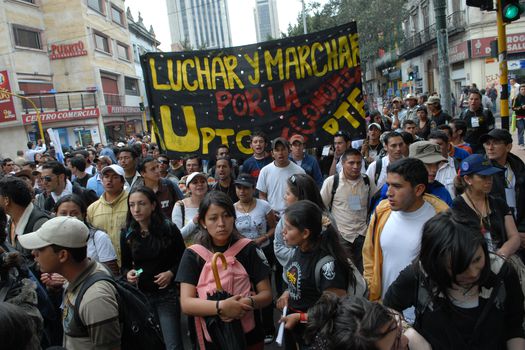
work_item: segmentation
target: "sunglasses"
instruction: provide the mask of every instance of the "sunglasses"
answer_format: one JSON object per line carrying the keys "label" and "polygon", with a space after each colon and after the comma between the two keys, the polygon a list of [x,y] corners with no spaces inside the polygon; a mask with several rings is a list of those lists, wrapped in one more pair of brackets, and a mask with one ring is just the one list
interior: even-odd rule
{"label": "sunglasses", "polygon": [[41,178],[46,182],[50,182],[54,179],[53,178],[52,176],[45,176]]}
{"label": "sunglasses", "polygon": [[167,160],[158,160],[158,163],[161,164],[169,164],[169,161]]}

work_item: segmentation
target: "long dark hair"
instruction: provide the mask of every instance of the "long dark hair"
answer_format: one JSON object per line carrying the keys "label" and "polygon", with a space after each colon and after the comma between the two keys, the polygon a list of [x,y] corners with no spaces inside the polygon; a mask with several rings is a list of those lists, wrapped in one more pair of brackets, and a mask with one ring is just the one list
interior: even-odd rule
{"label": "long dark hair", "polygon": [[152,189],[144,186],[140,186],[135,188],[129,193],[128,200],[128,210],[126,220],[126,227],[128,228],[128,232],[133,234],[129,236],[131,240],[134,235],[139,235],[141,230],[139,223],[135,220],[133,216],[129,207],[129,201],[132,194],[136,193],[140,193],[147,197],[148,201],[153,204],[155,204],[155,208],[151,214],[149,226],[148,228],[151,236],[163,239],[166,237],[162,233],[166,218],[161,210],[161,206],[157,199],[155,194]]}
{"label": "long dark hair", "polygon": [[341,245],[339,235],[339,233],[331,223],[323,222],[329,219],[324,215],[320,207],[311,201],[307,200],[301,200],[286,208],[284,214],[286,220],[293,226],[300,230],[309,229],[310,233],[308,240],[314,251],[318,252],[316,260],[326,255],[332,256],[347,274],[345,277],[349,279],[355,286],[355,277],[349,273],[352,268],[349,262],[349,257]]}
{"label": "long dark hair", "polygon": [[288,187],[294,196],[299,200],[308,200],[314,202],[318,206],[319,206],[323,212],[327,209],[323,201],[318,187],[312,177],[306,174],[294,174],[288,178],[287,183]]}
{"label": "long dark hair", "polygon": [[[202,224],[205,218],[207,212],[212,205],[216,205],[224,209],[229,215],[233,217],[233,221],[235,222],[236,216],[234,205],[230,197],[225,193],[218,191],[212,191],[207,193],[201,202],[198,210],[200,231],[195,238],[195,243],[200,244],[209,249],[213,249],[213,243],[212,238]],[[230,239],[233,240],[237,240],[243,237],[234,226]]]}
{"label": "long dark hair", "polygon": [[375,343],[397,328],[397,323],[384,331],[380,330],[395,320],[394,314],[387,308],[379,303],[371,302],[361,297],[340,297],[330,292],[325,292],[320,298],[308,311],[308,321],[304,335],[305,340],[310,344],[322,341],[324,349],[346,349],[363,350],[376,349]]}
{"label": "long dark hair", "polygon": [[424,271],[428,274],[429,280],[433,287],[437,288],[437,292],[447,295],[447,289],[451,288],[453,283],[457,283],[457,276],[468,269],[479,247],[481,247],[485,256],[485,265],[482,270],[480,277],[477,284],[482,285],[487,279],[490,274],[490,260],[486,240],[480,233],[480,228],[475,226],[471,221],[467,222],[456,216],[450,210],[437,215],[425,223],[422,234],[421,247],[419,255],[419,260]]}

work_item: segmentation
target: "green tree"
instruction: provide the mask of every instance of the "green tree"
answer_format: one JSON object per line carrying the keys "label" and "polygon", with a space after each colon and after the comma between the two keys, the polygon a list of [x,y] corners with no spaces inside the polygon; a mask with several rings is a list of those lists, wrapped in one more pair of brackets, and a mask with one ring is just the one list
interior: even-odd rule
{"label": "green tree", "polygon": [[[331,0],[323,5],[313,2],[306,5],[306,19],[308,32],[312,32],[326,29],[352,21],[356,21],[359,35],[361,61],[367,61],[378,57],[379,48],[386,51],[393,50],[403,39],[401,24],[406,17],[406,12],[404,8],[407,0]],[[297,24],[288,26],[288,36],[303,35],[302,11],[298,16]]]}

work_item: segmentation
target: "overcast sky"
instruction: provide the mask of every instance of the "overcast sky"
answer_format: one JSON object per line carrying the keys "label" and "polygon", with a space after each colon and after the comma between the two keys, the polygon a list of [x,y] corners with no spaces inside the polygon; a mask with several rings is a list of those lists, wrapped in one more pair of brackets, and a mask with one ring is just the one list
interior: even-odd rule
{"label": "overcast sky", "polygon": [[[144,23],[148,29],[150,25],[152,25],[159,41],[161,42],[160,48],[164,51],[170,51],[171,41],[167,13],[166,0],[126,0],[125,5],[130,8],[135,21],[140,10]],[[232,34],[232,39],[235,46],[253,43],[256,41],[255,27],[253,13],[253,9],[255,5],[255,0],[227,0],[228,4],[230,23]],[[289,23],[295,23],[298,15],[301,9],[301,0],[276,0],[279,20],[279,28],[281,32],[286,32]],[[326,2],[326,0],[321,0],[321,4]],[[305,0],[307,4],[310,0]]]}

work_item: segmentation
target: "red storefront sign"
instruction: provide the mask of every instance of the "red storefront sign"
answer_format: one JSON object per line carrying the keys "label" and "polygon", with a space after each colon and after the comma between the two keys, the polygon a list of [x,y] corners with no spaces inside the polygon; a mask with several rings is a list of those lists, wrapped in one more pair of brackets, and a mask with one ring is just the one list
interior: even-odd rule
{"label": "red storefront sign", "polygon": [[77,43],[69,44],[51,44],[51,52],[49,56],[51,60],[61,59],[87,55],[87,50],[85,50],[83,41],[78,41]]}
{"label": "red storefront sign", "polygon": [[469,58],[468,51],[468,46],[467,42],[462,42],[453,46],[449,47],[449,63],[453,63],[463,61]]}
{"label": "red storefront sign", "polygon": [[134,114],[141,114],[142,112],[139,107],[127,106],[118,106],[108,105],[107,107],[107,111],[109,115],[115,115]]}
{"label": "red storefront sign", "polygon": [[10,86],[8,74],[6,70],[0,72],[0,122],[8,122],[16,120],[16,116],[14,104]]}
{"label": "red storefront sign", "polygon": [[[88,109],[74,110],[65,111],[49,112],[44,112],[40,114],[42,123],[48,123],[64,121],[77,120],[96,118],[100,116],[100,112],[98,108],[86,108]],[[37,115],[33,113],[34,114],[23,114],[23,124],[30,124],[37,121]]]}
{"label": "red storefront sign", "polygon": [[[488,37],[490,38],[471,39],[471,57],[476,58],[487,57],[491,55],[490,43],[498,38],[494,37]],[[525,52],[525,33],[520,33],[516,34],[507,34],[507,53],[514,53]]]}

